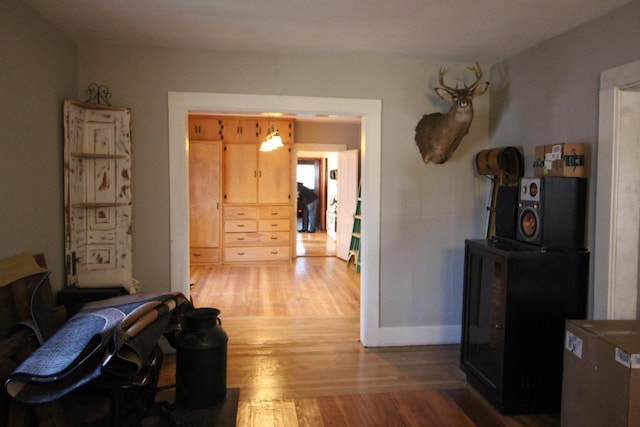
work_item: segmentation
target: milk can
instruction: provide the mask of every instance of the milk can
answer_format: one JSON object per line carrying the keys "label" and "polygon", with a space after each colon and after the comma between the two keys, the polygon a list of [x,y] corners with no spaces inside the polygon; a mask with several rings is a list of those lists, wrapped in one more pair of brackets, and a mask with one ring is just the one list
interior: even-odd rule
{"label": "milk can", "polygon": [[219,318],[220,310],[213,308],[195,308],[185,312],[183,330],[176,335],[176,405],[191,408],[203,408],[212,406],[224,400],[226,396],[226,385],[227,347],[228,337],[222,326]]}

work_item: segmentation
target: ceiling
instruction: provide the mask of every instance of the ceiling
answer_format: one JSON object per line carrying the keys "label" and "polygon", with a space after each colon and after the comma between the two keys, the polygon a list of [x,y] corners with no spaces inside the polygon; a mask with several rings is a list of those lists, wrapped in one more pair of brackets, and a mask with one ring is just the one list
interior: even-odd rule
{"label": "ceiling", "polygon": [[263,52],[274,54],[324,54],[394,56],[450,62],[478,62],[492,64],[626,4],[629,0],[299,0],[22,0],[78,44],[104,44],[108,45],[203,49],[220,51]]}

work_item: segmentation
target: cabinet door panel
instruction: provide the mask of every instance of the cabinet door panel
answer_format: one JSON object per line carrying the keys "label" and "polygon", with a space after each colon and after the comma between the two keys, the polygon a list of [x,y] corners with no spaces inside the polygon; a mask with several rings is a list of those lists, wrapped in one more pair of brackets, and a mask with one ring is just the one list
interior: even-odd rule
{"label": "cabinet door panel", "polygon": [[465,347],[465,361],[468,365],[479,369],[486,378],[497,390],[501,390],[502,377],[501,370],[503,357],[505,286],[503,282],[503,262],[487,253],[470,250],[467,259],[468,277],[470,281],[467,291],[467,341]]}
{"label": "cabinet door panel", "polygon": [[224,143],[251,143],[256,144],[266,137],[268,130],[268,124],[266,120],[254,119],[237,119],[231,118],[222,120],[222,132]]}
{"label": "cabinet door panel", "polygon": [[258,203],[289,203],[291,200],[290,196],[291,190],[291,176],[290,149],[287,147],[282,148],[267,152],[259,152],[258,199]]}
{"label": "cabinet door panel", "polygon": [[222,136],[222,122],[216,118],[211,117],[191,116],[189,119],[189,140],[220,140]]}
{"label": "cabinet door panel", "polygon": [[217,141],[197,141],[190,141],[189,148],[189,162],[190,238],[190,247],[218,247],[220,242],[220,169],[221,143]]}
{"label": "cabinet door panel", "polygon": [[257,199],[257,187],[256,183],[257,175],[257,146],[254,144],[247,145],[243,144],[227,144],[225,147],[225,190],[224,197],[226,203],[255,203]]}

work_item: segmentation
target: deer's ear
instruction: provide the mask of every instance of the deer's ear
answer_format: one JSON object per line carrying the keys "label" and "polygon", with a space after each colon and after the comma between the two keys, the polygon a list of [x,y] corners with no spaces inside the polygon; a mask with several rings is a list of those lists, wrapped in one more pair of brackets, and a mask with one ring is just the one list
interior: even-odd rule
{"label": "deer's ear", "polygon": [[472,97],[476,97],[481,95],[485,93],[489,86],[489,82],[485,82],[479,85],[473,90]]}
{"label": "deer's ear", "polygon": [[443,88],[438,87],[434,89],[436,90],[435,91],[440,98],[447,101],[452,101],[453,99],[452,93]]}

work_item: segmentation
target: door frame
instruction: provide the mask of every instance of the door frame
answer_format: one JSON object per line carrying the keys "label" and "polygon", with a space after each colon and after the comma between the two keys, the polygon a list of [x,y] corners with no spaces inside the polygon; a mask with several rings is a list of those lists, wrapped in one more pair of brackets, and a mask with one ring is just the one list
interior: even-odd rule
{"label": "door frame", "polygon": [[639,225],[635,216],[638,209],[638,201],[629,196],[629,186],[637,177],[630,177],[623,166],[627,154],[638,148],[630,145],[629,138],[620,138],[620,121],[624,92],[640,86],[640,60],[603,71],[600,76],[598,154],[597,171],[596,218],[594,253],[593,296],[593,319],[637,319],[638,285],[638,240],[630,237],[637,234]]}
{"label": "door frame", "polygon": [[357,116],[361,118],[361,156],[362,212],[361,251],[360,338],[363,346],[378,346],[384,343],[384,334],[380,326],[380,248],[381,126],[382,100],[293,96],[234,94],[188,92],[168,92],[170,207],[170,239],[171,289],[189,296],[188,187],[188,130],[187,121],[189,113],[216,112],[221,111],[240,114],[273,111],[289,114],[312,114]]}

